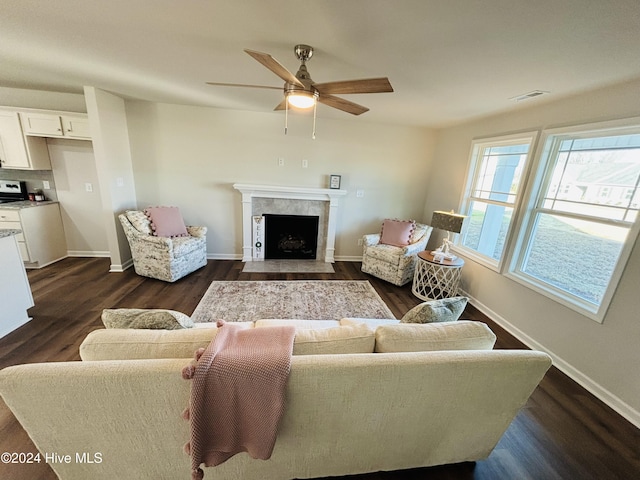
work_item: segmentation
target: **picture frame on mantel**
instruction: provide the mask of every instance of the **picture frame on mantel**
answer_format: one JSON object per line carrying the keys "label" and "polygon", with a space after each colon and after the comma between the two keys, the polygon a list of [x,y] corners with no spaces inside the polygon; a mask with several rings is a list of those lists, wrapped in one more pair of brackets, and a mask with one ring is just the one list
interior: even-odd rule
{"label": "picture frame on mantel", "polygon": [[332,189],[340,189],[341,183],[341,175],[332,175],[334,174],[330,175],[329,188]]}

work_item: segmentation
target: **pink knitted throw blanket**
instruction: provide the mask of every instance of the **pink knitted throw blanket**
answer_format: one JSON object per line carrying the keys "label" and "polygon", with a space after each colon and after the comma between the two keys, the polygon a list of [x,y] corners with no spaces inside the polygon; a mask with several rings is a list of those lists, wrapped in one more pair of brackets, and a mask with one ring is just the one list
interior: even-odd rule
{"label": "pink knitted throw blanket", "polygon": [[215,338],[205,350],[196,352],[196,364],[184,368],[183,373],[184,378],[192,378],[190,405],[185,415],[190,419],[191,435],[190,443],[186,447],[191,456],[192,479],[202,479],[204,474],[199,465],[215,466],[224,462],[237,453],[246,452],[254,459],[269,459],[275,443],[278,424],[285,408],[285,390],[290,370],[295,327],[273,327],[242,329],[230,323],[218,322],[219,329]]}

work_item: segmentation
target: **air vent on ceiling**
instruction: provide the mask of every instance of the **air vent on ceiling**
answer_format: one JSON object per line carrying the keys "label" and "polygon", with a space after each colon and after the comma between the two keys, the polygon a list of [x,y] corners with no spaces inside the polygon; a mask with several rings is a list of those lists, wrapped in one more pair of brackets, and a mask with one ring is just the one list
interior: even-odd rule
{"label": "air vent on ceiling", "polygon": [[550,93],[549,91],[535,90],[530,92],[510,98],[510,100],[512,100],[518,102],[526,100],[543,95]]}

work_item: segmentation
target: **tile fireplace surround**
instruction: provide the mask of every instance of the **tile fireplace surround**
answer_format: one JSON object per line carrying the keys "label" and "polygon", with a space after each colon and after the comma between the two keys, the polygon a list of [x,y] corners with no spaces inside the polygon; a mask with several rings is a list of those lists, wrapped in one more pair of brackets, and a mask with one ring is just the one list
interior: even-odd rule
{"label": "tile fireplace surround", "polygon": [[266,185],[246,184],[237,183],[232,186],[242,194],[242,222],[243,256],[242,261],[250,262],[253,258],[252,225],[252,216],[268,213],[279,214],[304,214],[320,216],[318,250],[318,259],[330,263],[334,263],[335,242],[337,215],[339,204],[339,198],[347,194],[347,190]]}

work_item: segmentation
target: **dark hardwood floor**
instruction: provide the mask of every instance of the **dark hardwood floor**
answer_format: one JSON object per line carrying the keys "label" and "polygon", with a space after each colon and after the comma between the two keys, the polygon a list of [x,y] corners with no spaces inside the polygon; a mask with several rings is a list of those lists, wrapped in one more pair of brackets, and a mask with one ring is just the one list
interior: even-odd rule
{"label": "dark hardwood floor", "polygon": [[[411,294],[410,285],[400,288],[361,273],[360,264],[353,262],[336,262],[334,274],[282,274],[242,273],[242,263],[238,261],[210,261],[206,267],[173,284],[137,276],[131,269],[123,273],[108,273],[109,260],[69,258],[42,269],[28,272],[36,305],[29,312],[33,320],[0,340],[0,367],[30,362],[79,361],[78,348],[87,333],[102,326],[100,318],[102,309],[128,307],[176,309],[190,315],[212,280],[343,280],[368,279],[398,318],[420,301]],[[488,459],[472,464],[461,464],[392,472],[376,473],[340,478],[365,480],[428,479],[523,479],[542,480],[553,479],[582,480],[631,479],[640,478],[640,431],[612,410],[556,369],[552,367]],[[0,452],[36,452],[35,447],[4,403],[0,401]],[[51,480],[57,477],[46,464],[20,465],[0,465],[0,480]],[[495,348],[525,348],[520,342],[471,306],[462,317],[486,322],[499,337]]]}

